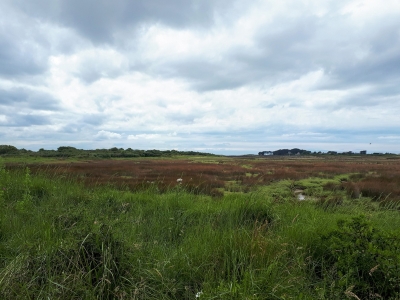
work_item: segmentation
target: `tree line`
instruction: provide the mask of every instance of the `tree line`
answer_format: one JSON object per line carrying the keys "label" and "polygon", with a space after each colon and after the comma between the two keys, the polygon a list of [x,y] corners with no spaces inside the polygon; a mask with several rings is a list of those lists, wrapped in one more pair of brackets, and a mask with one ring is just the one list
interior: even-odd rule
{"label": "tree line", "polygon": [[193,151],[164,150],[143,150],[128,148],[127,149],[114,147],[109,149],[102,149],[88,150],[80,149],[70,146],[61,146],[56,149],[58,150],[47,150],[42,148],[37,151],[23,149],[19,149],[11,145],[0,145],[0,155],[17,156],[21,156],[23,155],[28,156],[51,157],[80,157],[107,158],[130,157],[165,157],[182,155],[197,156],[211,156],[215,154]]}

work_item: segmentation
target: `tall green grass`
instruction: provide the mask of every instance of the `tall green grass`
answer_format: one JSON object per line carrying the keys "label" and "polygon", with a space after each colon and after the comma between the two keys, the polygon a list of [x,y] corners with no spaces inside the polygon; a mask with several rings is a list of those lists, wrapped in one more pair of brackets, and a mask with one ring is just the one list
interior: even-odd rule
{"label": "tall green grass", "polygon": [[220,199],[194,194],[177,185],[162,194],[155,188],[133,193],[102,186],[89,189],[71,178],[53,177],[43,174],[31,174],[28,169],[9,171],[0,166],[0,299],[335,299],[345,299],[353,282],[348,282],[331,294],[331,286],[335,278],[324,276],[334,265],[326,265],[326,270],[321,272],[329,258],[321,238],[334,231],[340,219],[350,220],[354,216],[364,211],[373,225],[386,232],[393,232],[399,224],[398,211],[359,205],[347,199],[337,207],[320,207],[313,201],[296,201],[291,192],[293,182],[281,182],[249,194],[231,193]]}

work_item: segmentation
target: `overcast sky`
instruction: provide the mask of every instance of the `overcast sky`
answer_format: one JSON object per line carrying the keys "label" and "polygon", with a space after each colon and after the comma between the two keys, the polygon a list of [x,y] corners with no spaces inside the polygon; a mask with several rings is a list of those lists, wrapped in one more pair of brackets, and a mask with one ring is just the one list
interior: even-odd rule
{"label": "overcast sky", "polygon": [[0,143],[33,150],[72,146],[85,149],[120,147],[138,149],[166,149],[189,150],[228,154],[243,154],[294,147],[315,151],[359,151],[400,153],[400,0],[375,1],[311,0],[168,0],[0,0]]}

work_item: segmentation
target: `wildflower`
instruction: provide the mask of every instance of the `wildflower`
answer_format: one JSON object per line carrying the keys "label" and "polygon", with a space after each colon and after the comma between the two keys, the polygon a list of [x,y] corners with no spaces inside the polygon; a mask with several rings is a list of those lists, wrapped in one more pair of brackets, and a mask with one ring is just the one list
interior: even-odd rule
{"label": "wildflower", "polygon": [[201,294],[203,294],[203,292],[201,291],[199,292],[197,292],[195,297],[198,298],[200,298]]}

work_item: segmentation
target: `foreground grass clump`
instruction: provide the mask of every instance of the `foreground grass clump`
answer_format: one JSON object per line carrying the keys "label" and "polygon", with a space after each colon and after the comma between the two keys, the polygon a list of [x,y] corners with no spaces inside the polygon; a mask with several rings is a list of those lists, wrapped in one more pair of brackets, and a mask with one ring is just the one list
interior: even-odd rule
{"label": "foreground grass clump", "polygon": [[[376,251],[366,248],[372,255],[377,253],[381,257],[364,264],[366,271],[372,262],[380,265],[373,274],[390,274],[378,278],[383,278],[376,289],[364,277],[370,275],[355,273],[346,267],[357,265],[360,251],[345,234],[354,215],[364,211],[367,206],[354,205],[349,199],[332,209],[323,209],[313,201],[296,201],[291,191],[293,182],[279,182],[257,192],[245,194],[232,193],[220,198],[187,192],[183,186],[176,186],[161,194],[156,187],[136,192],[117,190],[109,186],[97,186],[90,189],[71,179],[41,174],[32,175],[29,169],[23,168],[10,171],[0,167],[0,299],[283,299],[345,299],[348,295],[362,291],[390,296],[396,295],[395,284],[398,278],[399,257],[391,254],[394,248],[379,246]],[[368,212],[368,221],[380,232],[372,235],[372,246],[384,236],[392,236],[400,224],[398,212],[379,208]],[[338,245],[347,249],[346,264],[334,251]],[[368,246],[370,235],[360,235],[360,243]],[[324,191],[312,185],[314,198]]]}
{"label": "foreground grass clump", "polygon": [[268,206],[255,198],[232,197],[227,201],[215,201],[210,197],[198,196],[186,192],[179,187],[163,194],[151,189],[137,193],[121,192],[104,186],[89,190],[78,183],[60,178],[51,178],[39,175],[33,177],[27,169],[9,172],[2,169],[0,184],[1,188],[0,239],[0,299],[20,299],[50,297],[69,299],[192,299],[207,286],[212,292],[230,294],[229,283],[243,281],[257,264],[265,265],[264,261],[256,261],[258,250],[253,247],[251,242],[257,229],[265,233],[273,221],[273,214]]}

